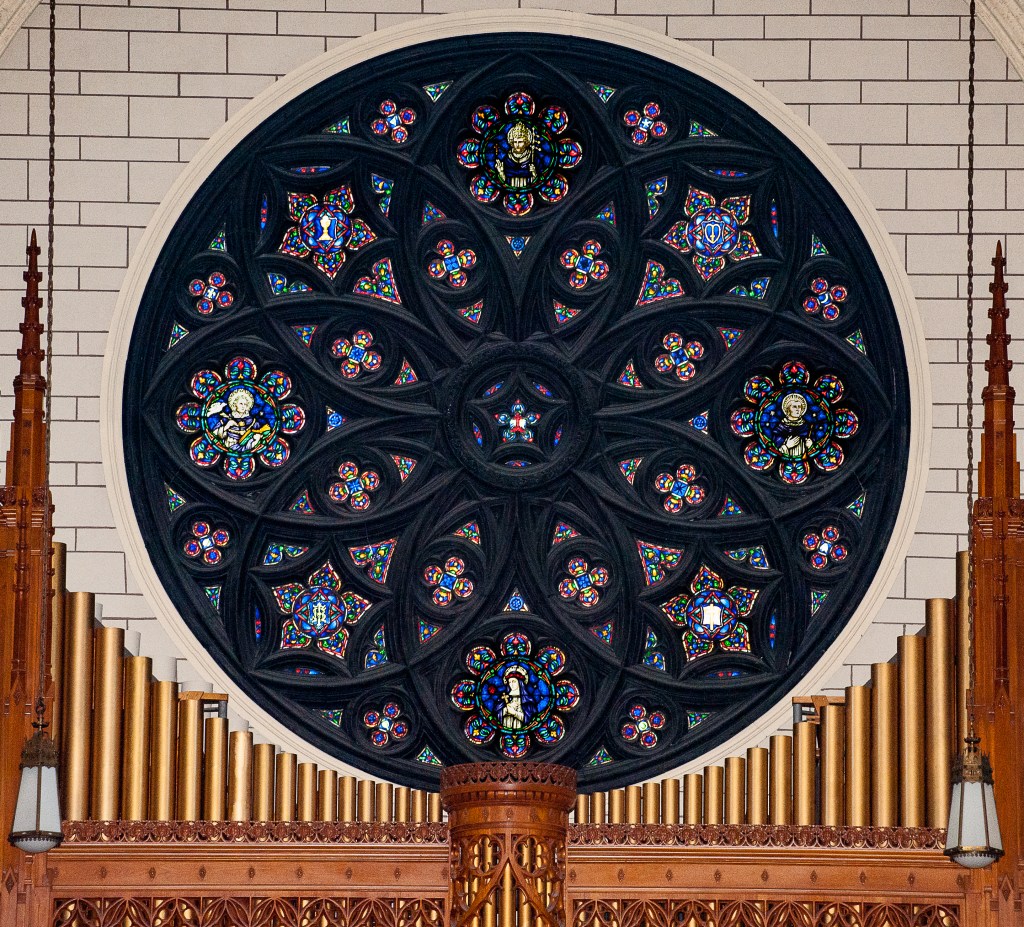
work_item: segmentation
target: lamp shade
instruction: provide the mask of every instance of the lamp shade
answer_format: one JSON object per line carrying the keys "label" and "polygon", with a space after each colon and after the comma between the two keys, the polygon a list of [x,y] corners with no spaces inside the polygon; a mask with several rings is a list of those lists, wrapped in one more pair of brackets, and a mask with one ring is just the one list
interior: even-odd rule
{"label": "lamp shade", "polygon": [[32,854],[44,852],[58,846],[62,840],[62,833],[57,776],[57,758],[55,746],[43,730],[39,730],[27,741],[22,754],[20,784],[12,829],[9,838],[11,844],[24,852]]}
{"label": "lamp shade", "polygon": [[954,761],[952,791],[946,843],[944,852],[952,861],[967,868],[983,868],[997,861],[1004,854],[996,810],[992,772],[988,758],[977,751],[977,738],[968,738],[965,751]]}

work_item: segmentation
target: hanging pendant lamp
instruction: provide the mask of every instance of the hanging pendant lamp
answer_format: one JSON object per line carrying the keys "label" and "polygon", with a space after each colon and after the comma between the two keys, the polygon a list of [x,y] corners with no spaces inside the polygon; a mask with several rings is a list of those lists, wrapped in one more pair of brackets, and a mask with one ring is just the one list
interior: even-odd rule
{"label": "hanging pendant lamp", "polygon": [[37,720],[32,724],[36,731],[25,743],[20,764],[21,778],[12,828],[9,838],[11,844],[26,853],[33,854],[47,851],[61,844],[62,835],[57,774],[57,748],[45,730],[48,725],[44,719],[44,702],[40,699],[36,705]]}
{"label": "hanging pendant lamp", "polygon": [[[58,846],[63,841],[57,771],[58,756],[56,746],[46,731],[45,708],[45,657],[51,614],[51,546],[42,574],[40,598],[41,630],[39,641],[37,693],[33,726],[35,732],[24,744],[20,766],[20,782],[13,823],[8,839],[13,846],[29,854],[45,852]],[[49,486],[50,428],[52,405],[53,277],[55,142],[55,49],[56,27],[55,0],[49,0],[49,178],[48,199],[47,308],[45,362],[45,485]],[[43,533],[44,543],[51,543],[51,506],[48,499],[44,505]],[[31,251],[37,255],[36,240],[33,231]]]}
{"label": "hanging pendant lamp", "polygon": [[944,853],[954,862],[967,868],[983,868],[997,861],[1004,854],[996,810],[992,771],[988,757],[978,751],[979,740],[971,731],[965,739],[964,751],[954,760],[952,792],[946,843]]}
{"label": "hanging pendant lamp", "polygon": [[968,727],[963,750],[953,763],[951,800],[944,854],[954,862],[967,868],[983,868],[997,861],[1004,854],[996,811],[992,770],[988,757],[979,751],[980,740],[975,731],[974,626],[975,606],[974,564],[973,342],[974,240],[974,141],[976,33],[976,0],[970,0],[968,104],[967,305],[967,421],[968,591],[967,601],[969,650],[967,703]]}

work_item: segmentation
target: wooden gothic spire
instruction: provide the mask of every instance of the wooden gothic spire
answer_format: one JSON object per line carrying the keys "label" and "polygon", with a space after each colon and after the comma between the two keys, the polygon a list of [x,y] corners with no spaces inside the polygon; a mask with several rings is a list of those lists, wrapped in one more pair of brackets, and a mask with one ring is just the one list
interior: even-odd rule
{"label": "wooden gothic spire", "polygon": [[[22,343],[17,355],[20,367],[14,381],[15,404],[4,486],[0,487],[0,711],[0,830],[10,826],[19,782],[19,763],[23,743],[30,733],[42,658],[44,675],[44,694],[50,699],[49,659],[40,653],[40,642],[49,630],[49,611],[52,595],[52,507],[47,475],[45,403],[47,385],[42,372],[43,362],[40,284],[42,277],[38,267],[39,248],[34,230],[27,248],[28,266],[24,274],[26,285],[20,328]],[[20,854],[0,838],[0,876],[10,872]]]}
{"label": "wooden gothic spire", "polygon": [[1020,482],[1014,428],[1015,391],[1008,381],[1012,363],[1008,357],[1008,347],[1005,263],[1000,242],[992,263],[995,269],[992,285],[991,329],[987,339],[990,354],[985,364],[987,383],[983,390],[984,418],[979,469],[979,496],[974,507],[975,653],[975,700],[977,723],[983,751],[991,756],[1000,823],[1006,852],[994,871],[1004,887],[1021,878],[1020,867],[1024,848],[1024,731],[1021,724],[1024,642],[1024,618],[1019,607],[1024,598],[1024,501],[1019,498]]}
{"label": "wooden gothic spire", "polygon": [[1012,364],[1008,357],[1008,347],[1011,339],[1007,331],[1008,310],[1005,297],[1008,287],[1004,279],[1005,260],[1002,254],[1002,243],[997,241],[996,253],[992,263],[995,269],[994,278],[989,288],[994,300],[988,314],[991,321],[991,330],[986,339],[990,354],[984,365],[989,377],[982,394],[985,413],[979,479],[979,497],[1008,500],[1019,496],[1019,465],[1016,458],[1013,411],[1016,394],[1008,379]]}

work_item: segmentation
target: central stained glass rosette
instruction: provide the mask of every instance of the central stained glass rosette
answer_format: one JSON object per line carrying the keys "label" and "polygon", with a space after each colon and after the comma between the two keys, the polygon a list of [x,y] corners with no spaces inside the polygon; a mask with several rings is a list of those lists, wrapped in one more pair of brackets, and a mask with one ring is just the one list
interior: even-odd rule
{"label": "central stained glass rosette", "polygon": [[575,765],[586,788],[640,780],[700,754],[748,725],[818,660],[850,618],[884,555],[902,494],[908,452],[909,390],[895,312],[872,252],[831,186],[790,142],[744,105],[692,74],[635,52],[578,39],[520,35],[513,53],[494,35],[433,44],[417,55],[391,53],[332,77],[272,115],[215,169],[168,237],[139,309],[125,372],[124,447],[132,501],[156,571],[191,631],[249,696],[316,746],[390,779],[436,788],[438,765],[495,758],[544,760]]}

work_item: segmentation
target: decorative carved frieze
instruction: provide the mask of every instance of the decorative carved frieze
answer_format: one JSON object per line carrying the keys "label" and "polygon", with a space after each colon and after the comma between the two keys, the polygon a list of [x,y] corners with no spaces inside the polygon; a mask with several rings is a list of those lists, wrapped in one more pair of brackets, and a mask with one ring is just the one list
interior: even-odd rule
{"label": "decorative carved frieze", "polygon": [[64,823],[64,843],[109,843],[226,844],[236,843],[259,844],[291,843],[338,844],[445,844],[448,839],[448,826],[441,823],[353,823],[331,822],[254,822],[168,821],[73,821]]}

